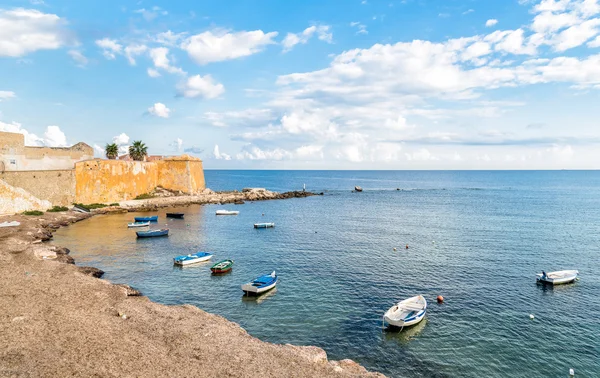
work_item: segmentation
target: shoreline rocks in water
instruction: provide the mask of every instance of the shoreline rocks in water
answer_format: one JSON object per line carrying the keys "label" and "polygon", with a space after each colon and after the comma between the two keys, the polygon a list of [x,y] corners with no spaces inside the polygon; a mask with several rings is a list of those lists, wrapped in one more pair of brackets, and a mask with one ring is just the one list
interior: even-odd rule
{"label": "shoreline rocks in water", "polygon": [[[56,225],[63,226],[89,218],[95,214],[70,212],[48,213],[41,216],[0,216],[0,222],[17,220],[22,223],[17,227],[0,228],[0,306],[3,310],[0,316],[0,375],[15,376],[160,376],[237,377],[257,376],[274,377],[384,377],[377,373],[371,373],[352,360],[328,361],[325,350],[312,346],[279,345],[265,342],[251,336],[237,324],[190,305],[176,306],[162,305],[151,301],[127,285],[117,285],[99,278],[103,272],[99,269],[61,263],[60,256],[68,256],[70,250],[41,242],[51,238]],[[134,202],[128,209],[137,207]],[[161,203],[161,207],[170,205]]]}

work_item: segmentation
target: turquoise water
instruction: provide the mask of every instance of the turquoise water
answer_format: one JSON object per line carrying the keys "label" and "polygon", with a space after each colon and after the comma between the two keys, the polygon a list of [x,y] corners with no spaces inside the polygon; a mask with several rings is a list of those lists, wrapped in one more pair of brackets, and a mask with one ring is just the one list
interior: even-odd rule
{"label": "turquoise water", "polygon": [[[170,238],[139,240],[125,227],[135,214],[99,216],[58,231],[54,242],[69,247],[78,265],[93,265],[106,271],[105,279],[132,285],[157,302],[169,304],[190,303],[239,323],[252,335],[271,342],[324,347],[331,359],[352,358],[370,369],[395,377],[567,377],[571,367],[578,377],[600,377],[600,172],[557,171],[553,172],[275,171],[206,171],[206,182],[214,190],[229,190],[252,186],[281,191],[303,188],[326,193],[320,197],[239,204],[182,207],[186,220],[165,220],[165,210],[159,211],[161,225],[168,224],[172,232]],[[430,301],[426,322],[400,333],[381,331],[382,314],[396,301],[421,293]],[[232,274],[211,277],[208,264],[179,268],[172,266],[172,257],[200,250],[213,251],[216,261],[226,258],[236,260]],[[257,299],[243,299],[240,284],[276,269],[280,278],[277,290]],[[575,284],[552,288],[535,285],[536,272],[578,268],[581,278]],[[222,208],[240,210],[239,216],[215,217],[215,211]],[[256,230],[251,226],[257,222],[276,222],[275,229]],[[351,193],[354,184],[364,187],[364,193]],[[443,306],[435,303],[437,294],[447,298]]]}

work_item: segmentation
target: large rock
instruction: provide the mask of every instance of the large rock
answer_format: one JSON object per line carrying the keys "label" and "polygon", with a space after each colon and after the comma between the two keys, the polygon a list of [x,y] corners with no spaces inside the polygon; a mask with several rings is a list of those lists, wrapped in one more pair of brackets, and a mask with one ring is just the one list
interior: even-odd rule
{"label": "large rock", "polygon": [[120,287],[127,297],[128,296],[142,296],[142,294],[139,290],[135,289],[128,285],[124,284],[117,284],[116,286]]}
{"label": "large rock", "polygon": [[105,272],[102,270],[94,267],[82,266],[83,267],[78,267],[79,272],[88,275],[92,276],[96,278],[101,278]]}

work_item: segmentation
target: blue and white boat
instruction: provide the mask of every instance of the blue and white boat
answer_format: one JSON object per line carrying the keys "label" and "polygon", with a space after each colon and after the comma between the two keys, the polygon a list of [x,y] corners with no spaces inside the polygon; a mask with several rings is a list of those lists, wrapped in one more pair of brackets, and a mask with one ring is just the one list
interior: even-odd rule
{"label": "blue and white boat", "polygon": [[211,259],[213,255],[207,252],[197,252],[197,253],[179,256],[175,257],[173,260],[175,265],[183,265],[181,266],[207,261]]}
{"label": "blue and white boat", "polygon": [[418,295],[399,302],[388,310],[384,315],[384,321],[388,323],[390,326],[399,327],[405,327],[414,325],[422,321],[425,317],[427,306],[427,301],[422,295]]}
{"label": "blue and white boat", "polygon": [[271,274],[263,275],[258,277],[252,281],[248,283],[241,286],[242,290],[248,295],[255,294],[260,294],[275,288],[278,278],[274,270]]}
{"label": "blue and white boat", "polygon": [[150,216],[148,217],[136,217],[134,218],[135,222],[157,222],[158,220],[158,216]]}
{"label": "blue and white boat", "polygon": [[150,225],[150,222],[137,222],[133,223],[128,223],[128,228],[135,228],[142,227],[146,227]]}
{"label": "blue and white boat", "polygon": [[537,274],[536,279],[537,283],[549,284],[554,285],[572,283],[577,279],[578,274],[578,270],[565,270],[563,271],[550,272],[548,273],[544,272]]}
{"label": "blue and white boat", "polygon": [[161,229],[142,231],[137,231],[136,234],[138,238],[144,238],[157,237],[168,236],[169,232],[169,229],[164,228],[166,229]]}
{"label": "blue and white boat", "polygon": [[254,223],[254,228],[271,228],[275,227],[275,224],[273,223],[256,223],[255,225]]}

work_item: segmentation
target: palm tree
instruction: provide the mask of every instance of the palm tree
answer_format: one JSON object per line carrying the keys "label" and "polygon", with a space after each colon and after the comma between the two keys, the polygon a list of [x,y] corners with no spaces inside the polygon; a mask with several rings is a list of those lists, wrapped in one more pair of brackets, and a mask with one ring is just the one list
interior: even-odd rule
{"label": "palm tree", "polygon": [[107,158],[113,160],[117,158],[118,156],[118,145],[114,143],[110,144],[106,144],[105,149],[105,154]]}
{"label": "palm tree", "polygon": [[147,146],[141,141],[134,141],[132,145],[130,146],[129,147],[129,154],[132,159],[138,161],[143,161],[148,154],[147,151]]}

